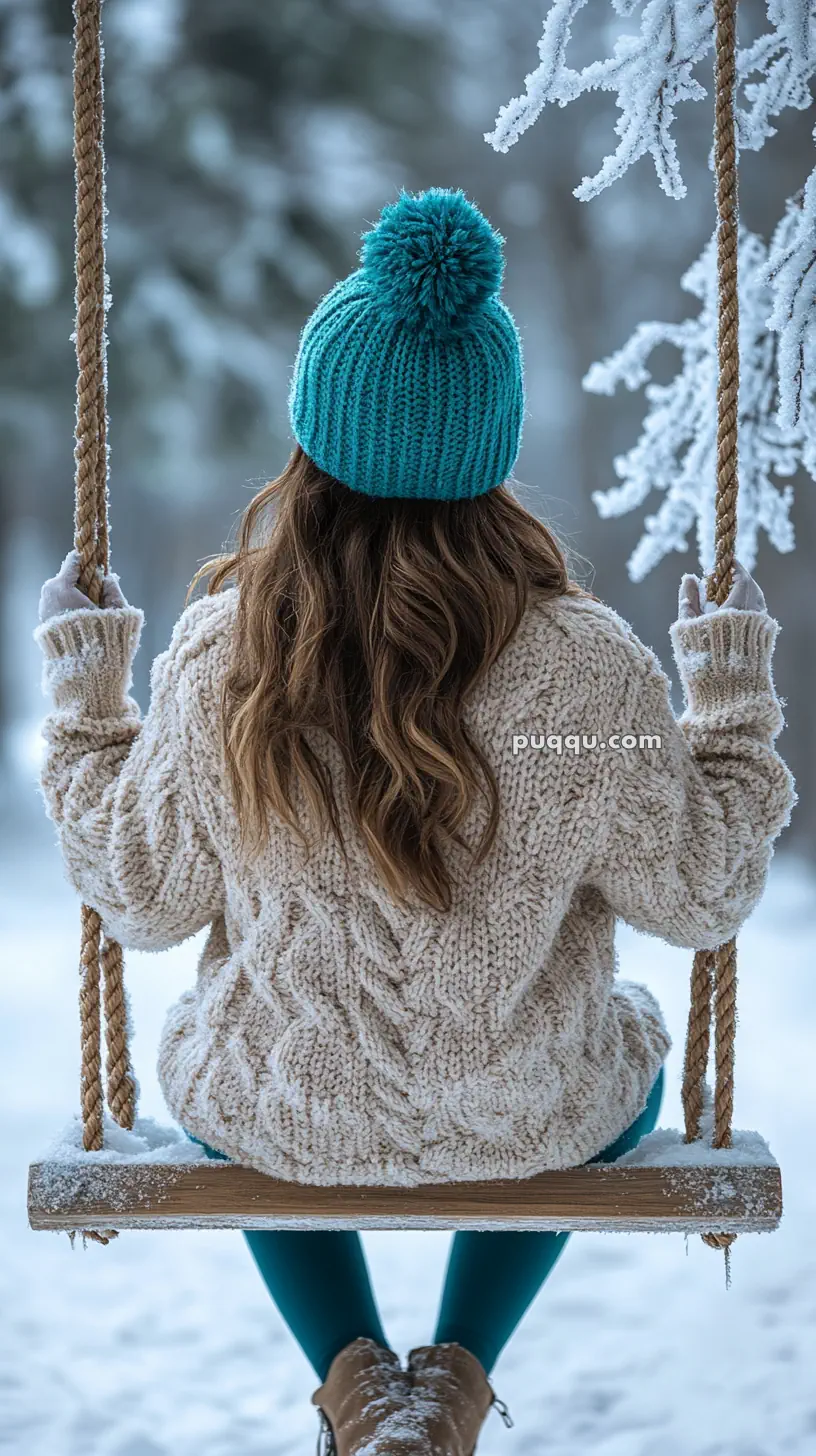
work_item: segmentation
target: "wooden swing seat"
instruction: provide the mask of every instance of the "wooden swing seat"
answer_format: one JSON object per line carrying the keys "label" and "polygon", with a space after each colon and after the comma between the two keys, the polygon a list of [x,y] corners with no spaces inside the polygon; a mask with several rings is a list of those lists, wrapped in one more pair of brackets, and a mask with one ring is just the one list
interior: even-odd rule
{"label": "wooden swing seat", "polygon": [[369,1186],[314,1186],[278,1180],[241,1165],[226,1163],[97,1162],[77,1160],[34,1162],[29,1171],[28,1208],[30,1225],[35,1230],[92,1231],[168,1228],[249,1229],[494,1229],[745,1233],[775,1230],[783,1213],[780,1169],[773,1161],[682,1165],[592,1164],[524,1179],[399,1187]]}

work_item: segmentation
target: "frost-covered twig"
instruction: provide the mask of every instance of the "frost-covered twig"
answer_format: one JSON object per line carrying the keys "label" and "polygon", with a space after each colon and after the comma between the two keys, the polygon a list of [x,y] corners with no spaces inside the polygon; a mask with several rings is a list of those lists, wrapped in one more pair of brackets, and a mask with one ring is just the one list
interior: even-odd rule
{"label": "frost-covered twig", "polygon": [[[776,229],[769,254],[756,236],[740,231],[740,493],[738,555],[752,566],[761,529],[781,552],[793,549],[792,489],[776,482],[803,466],[816,476],[816,395],[814,345],[816,334],[816,171]],[[591,369],[583,383],[588,390],[611,393],[620,382],[632,390],[644,385],[649,407],[637,445],[614,463],[622,485],[592,496],[602,516],[619,515],[640,507],[655,489],[665,496],[656,514],[646,517],[644,534],[629,562],[630,577],[640,581],[670,550],[687,550],[689,533],[696,524],[700,558],[706,571],[713,565],[716,458],[717,326],[715,245],[713,239],[681,283],[701,300],[700,316],[679,325],[643,324],[619,353]],[[488,141],[499,151],[507,151],[552,101],[563,105],[592,90],[614,91],[620,116],[615,129],[620,140],[593,177],[584,178],[574,195],[586,201],[620,178],[643,154],[651,153],[661,187],[673,198],[685,195],[673,133],[677,104],[707,95],[694,70],[714,45],[714,2],[705,0],[611,0],[612,9],[623,18],[639,12],[639,28],[616,38],[612,55],[576,71],[566,64],[573,22],[587,0],[554,0],[545,18],[538,68],[527,78],[525,94],[503,107]],[[775,131],[773,120],[787,108],[806,109],[811,103],[810,83],[816,71],[816,0],[767,0],[768,30],[737,52],[737,146],[758,151]],[[647,365],[654,348],[667,341],[681,351],[682,368],[670,386],[654,383]]]}
{"label": "frost-covered twig", "polygon": [[738,142],[741,149],[757,151],[777,131],[770,121],[787,108],[806,110],[811,104],[810,81],[816,69],[816,6],[813,0],[768,0],[768,18],[772,27],[751,45],[739,51],[737,63],[738,86],[746,101],[737,107]]}
{"label": "frost-covered twig", "polygon": [[[660,184],[669,195],[677,198],[685,193],[671,130],[678,102],[705,97],[706,91],[691,74],[693,66],[710,49],[713,32],[713,0],[650,0],[642,14],[640,34],[618,37],[612,58],[592,63],[579,72],[567,68],[565,57],[573,20],[587,0],[556,0],[546,18],[539,46],[540,65],[526,80],[526,93],[501,109],[494,130],[485,137],[497,150],[505,152],[539,116],[546,103],[555,100],[562,106],[591,90],[615,91],[621,116],[615,128],[621,142],[593,177],[584,178],[574,195],[586,201],[617,179],[647,151],[652,154]],[[630,0],[616,0],[615,9],[626,15],[634,8]]]}
{"label": "frost-covered twig", "polygon": [[814,376],[816,329],[816,173],[814,169],[802,191],[787,203],[785,214],[776,228],[769,252],[766,277],[773,296],[773,309],[766,324],[778,335],[779,419],[781,427],[802,432],[805,442],[803,462],[812,474],[816,474],[816,380]]}
{"label": "frost-covered twig", "polygon": [[[614,129],[621,140],[593,176],[584,178],[574,194],[581,200],[589,200],[613,182],[646,153],[651,153],[661,187],[673,198],[683,197],[686,190],[679,168],[672,130],[679,102],[704,99],[708,92],[692,72],[712,49],[714,37],[713,0],[648,0],[641,13],[639,30],[617,37],[612,56],[598,60],[576,72],[567,65],[566,56],[574,19],[587,0],[555,0],[547,14],[539,46],[540,64],[526,79],[526,92],[501,108],[493,131],[484,136],[497,151],[506,152],[539,117],[546,104],[555,102],[563,106],[592,90],[614,91],[621,115]],[[787,107],[806,108],[810,103],[809,82],[816,70],[816,10],[813,0],[768,0],[769,31],[738,53],[738,78],[741,94],[737,112],[739,145],[757,151],[775,131],[770,120]],[[629,17],[639,6],[639,0],[610,0],[616,14]]]}
{"label": "frost-covered twig", "polygon": [[[644,533],[628,563],[630,579],[640,581],[672,550],[685,551],[696,522],[699,556],[705,572],[713,567],[716,460],[716,398],[717,376],[716,331],[716,250],[713,238],[682,279],[682,287],[702,301],[698,316],[678,324],[642,324],[622,350],[589,370],[583,385],[592,392],[611,394],[620,383],[633,390],[644,384],[649,407],[638,443],[613,463],[623,485],[592,494],[601,516],[621,515],[643,504],[655,489],[665,494],[657,513],[646,517]],[[767,249],[761,239],[741,228],[739,252],[740,324],[740,485],[737,554],[750,570],[756,559],[758,532],[763,529],[780,553],[793,550],[792,487],[777,485],[775,478],[793,475],[803,459],[806,441],[801,421],[795,427],[782,422],[776,411],[777,338],[765,326],[770,307]],[[647,364],[653,349],[667,341],[681,352],[682,367],[670,385],[654,383]]]}
{"label": "frost-covered twig", "polygon": [[485,133],[485,138],[497,151],[505,153],[537,119],[547,102],[557,100],[562,106],[581,93],[580,74],[565,67],[565,53],[571,37],[572,23],[576,15],[586,4],[588,0],[555,0],[545,19],[543,32],[538,44],[539,66],[525,78],[526,94],[512,100],[500,109],[493,133]]}
{"label": "frost-covered twig", "polygon": [[668,196],[679,198],[687,192],[681,175],[672,128],[678,103],[705,98],[706,90],[692,75],[694,65],[710,50],[713,32],[713,8],[709,0],[689,4],[687,0],[651,0],[643,12],[640,35],[623,37],[617,40],[612,60],[590,64],[581,74],[582,90],[616,91],[621,116],[614,129],[621,139],[614,153],[607,156],[596,175],[584,178],[574,194],[581,200],[589,200],[624,174],[632,164],[649,151],[653,159],[659,183]]}

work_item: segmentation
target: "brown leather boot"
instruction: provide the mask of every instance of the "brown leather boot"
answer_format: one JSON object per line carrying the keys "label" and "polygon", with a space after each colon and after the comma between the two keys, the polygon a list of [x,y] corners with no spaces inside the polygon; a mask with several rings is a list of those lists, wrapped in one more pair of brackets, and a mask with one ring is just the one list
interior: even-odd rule
{"label": "brown leather boot", "polygon": [[370,1338],[360,1337],[342,1349],[332,1361],[325,1381],[310,1397],[321,1413],[321,1432],[318,1438],[318,1456],[323,1442],[323,1456],[368,1456],[431,1456],[420,1424],[410,1413],[411,1382],[397,1355]]}
{"label": "brown leather boot", "polygon": [[479,1434],[491,1406],[495,1405],[506,1425],[513,1424],[505,1406],[496,1396],[478,1359],[462,1345],[453,1342],[415,1348],[408,1355],[408,1372],[412,1381],[412,1413],[421,1424],[428,1443],[428,1456],[474,1456]]}

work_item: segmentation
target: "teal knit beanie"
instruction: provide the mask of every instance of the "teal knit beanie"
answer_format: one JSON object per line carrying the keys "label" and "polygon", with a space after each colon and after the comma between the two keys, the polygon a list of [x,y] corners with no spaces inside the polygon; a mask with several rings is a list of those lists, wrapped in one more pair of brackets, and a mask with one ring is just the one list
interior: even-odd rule
{"label": "teal knit beanie", "polygon": [[501,485],[515,465],[521,442],[524,396],[521,345],[513,317],[498,296],[503,274],[502,238],[462,192],[436,188],[414,196],[403,191],[397,201],[385,207],[375,227],[362,236],[361,267],[330,289],[308,320],[301,335],[288,402],[294,437],[319,467],[352,489],[378,497],[407,497],[446,500],[474,497]]}

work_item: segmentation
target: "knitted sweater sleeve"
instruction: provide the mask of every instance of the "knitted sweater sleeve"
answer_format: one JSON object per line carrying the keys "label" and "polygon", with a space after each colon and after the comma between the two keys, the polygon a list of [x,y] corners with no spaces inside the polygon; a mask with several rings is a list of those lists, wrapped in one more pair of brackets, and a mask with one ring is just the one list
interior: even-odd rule
{"label": "knitted sweater sleeve", "polygon": [[785,721],[772,679],[771,660],[779,625],[766,613],[728,610],[674,624],[670,636],[685,695],[685,709],[678,720],[672,711],[669,682],[654,654],[629,633],[634,659],[618,723],[621,733],[659,736],[660,746],[624,748],[607,756],[609,794],[602,835],[588,875],[618,915],[633,926],[684,948],[714,948],[734,936],[762,896],[774,841],[788,821],[796,799],[792,776],[773,745]]}
{"label": "knitted sweater sleeve", "polygon": [[115,609],[77,609],[48,620],[33,633],[44,654],[43,690],[53,696],[53,708],[42,725],[45,749],[40,777],[47,815],[55,822],[68,878],[83,900],[99,913],[104,932],[127,947],[157,951],[178,943],[207,925],[224,905],[222,869],[196,801],[183,708],[181,657],[189,643],[189,609],[177,626],[169,649],[156,658],[151,668],[151,703],[143,722],[137,702],[129,695],[131,669],[145,617],[131,606]]}

